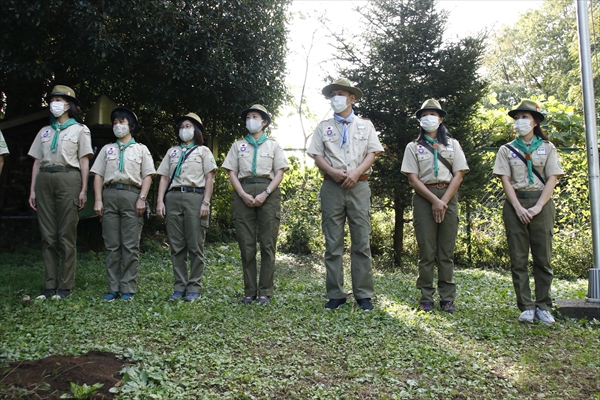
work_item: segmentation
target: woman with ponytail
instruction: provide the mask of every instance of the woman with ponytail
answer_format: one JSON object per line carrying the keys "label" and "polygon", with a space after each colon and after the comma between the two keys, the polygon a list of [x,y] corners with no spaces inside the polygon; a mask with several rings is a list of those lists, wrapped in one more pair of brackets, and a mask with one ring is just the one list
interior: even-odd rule
{"label": "woman with ponytail", "polygon": [[438,281],[437,290],[440,297],[440,309],[451,314],[455,310],[456,286],[453,279],[454,260],[454,252],[459,222],[457,193],[465,173],[469,171],[464,153],[458,141],[452,139],[443,123],[446,114],[437,100],[428,99],[415,114],[420,123],[420,133],[416,140],[407,145],[402,163],[401,170],[407,177],[415,192],[413,196],[413,222],[419,250],[419,274],[416,286],[421,292],[421,296],[419,310],[427,312],[434,310],[434,296],[436,289],[434,285],[434,266],[438,268]]}

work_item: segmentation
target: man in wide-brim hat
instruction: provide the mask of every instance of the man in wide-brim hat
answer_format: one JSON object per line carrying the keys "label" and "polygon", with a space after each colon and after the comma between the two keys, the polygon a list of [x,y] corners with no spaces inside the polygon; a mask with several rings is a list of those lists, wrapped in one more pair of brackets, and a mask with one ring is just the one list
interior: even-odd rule
{"label": "man in wide-brim hat", "polygon": [[344,249],[344,227],[347,219],[349,224],[352,244],[351,250],[352,292],[359,306],[365,311],[373,310],[371,299],[374,294],[369,237],[371,229],[370,220],[370,189],[367,181],[376,156],[383,152],[383,148],[377,137],[373,123],[354,115],[353,104],[363,96],[362,91],[354,86],[346,78],[341,78],[324,87],[322,92],[325,97],[330,99],[334,113],[334,117],[320,123],[315,130],[308,152],[325,177],[320,192],[323,230],[326,240],[325,261],[327,273],[326,284],[328,301],[325,306],[326,310],[337,309],[345,303],[347,295],[344,289],[342,256]]}

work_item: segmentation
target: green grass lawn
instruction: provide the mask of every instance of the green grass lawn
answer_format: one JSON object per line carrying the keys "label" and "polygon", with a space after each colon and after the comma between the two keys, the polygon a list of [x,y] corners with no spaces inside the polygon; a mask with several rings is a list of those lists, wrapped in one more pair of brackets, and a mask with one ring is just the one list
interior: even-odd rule
{"label": "green grass lawn", "polygon": [[[600,323],[559,319],[554,326],[520,324],[510,277],[505,271],[457,270],[458,310],[453,316],[438,311],[428,314],[414,311],[418,300],[414,273],[376,270],[375,311],[366,315],[352,301],[338,310],[325,311],[324,269],[320,257],[300,258],[284,255],[278,257],[273,301],[267,305],[240,305],[243,289],[239,252],[236,245],[209,245],[202,297],[196,303],[169,302],[173,280],[168,250],[155,248],[142,254],[137,296],[134,301],[106,303],[100,299],[107,289],[103,253],[79,253],[76,292],[62,301],[34,301],[27,307],[20,302],[24,294],[36,295],[42,290],[43,268],[41,253],[35,249],[1,255],[0,365],[17,360],[37,359],[51,355],[77,355],[93,350],[115,352],[134,364],[120,390],[121,398],[189,399],[193,398],[304,399],[600,399]],[[587,281],[556,281],[552,289],[556,298],[584,298],[587,288]]]}

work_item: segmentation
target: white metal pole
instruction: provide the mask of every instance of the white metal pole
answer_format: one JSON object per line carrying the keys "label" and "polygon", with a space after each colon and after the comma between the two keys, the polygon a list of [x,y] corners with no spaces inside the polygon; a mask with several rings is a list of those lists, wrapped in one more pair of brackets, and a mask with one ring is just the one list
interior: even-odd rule
{"label": "white metal pole", "polygon": [[591,50],[589,34],[588,13],[588,0],[575,0],[577,13],[579,45],[584,115],[586,138],[591,209],[591,223],[593,243],[593,268],[589,270],[588,294],[587,301],[600,303],[600,207],[599,182],[600,166],[598,158],[598,144],[593,79],[593,73],[590,54]]}

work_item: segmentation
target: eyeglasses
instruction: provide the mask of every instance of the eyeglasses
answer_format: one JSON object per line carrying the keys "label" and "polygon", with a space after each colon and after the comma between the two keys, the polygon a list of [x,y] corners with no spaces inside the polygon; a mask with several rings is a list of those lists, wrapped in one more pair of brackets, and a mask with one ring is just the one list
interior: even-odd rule
{"label": "eyeglasses", "polygon": [[195,127],[191,124],[187,124],[185,125],[180,125],[180,129],[188,129],[193,128]]}

